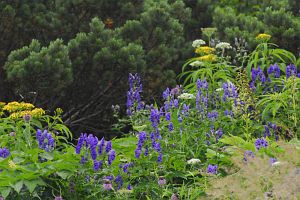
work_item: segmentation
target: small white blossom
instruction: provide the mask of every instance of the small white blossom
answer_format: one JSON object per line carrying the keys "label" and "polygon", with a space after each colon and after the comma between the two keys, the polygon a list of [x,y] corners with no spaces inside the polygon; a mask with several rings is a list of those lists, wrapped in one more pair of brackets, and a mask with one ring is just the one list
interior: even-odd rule
{"label": "small white blossom", "polygon": [[271,164],[272,166],[276,166],[281,165],[281,162],[277,161]]}
{"label": "small white blossom", "polygon": [[197,39],[193,41],[192,46],[195,48],[202,46],[200,45],[204,45],[207,43],[203,40],[201,39]]}
{"label": "small white blossom", "polygon": [[195,164],[200,162],[200,159],[196,159],[195,158],[188,160],[187,163],[190,164]]}
{"label": "small white blossom", "polygon": [[195,61],[189,64],[194,67],[200,66],[204,63],[200,61]]}
{"label": "small white blossom", "polygon": [[226,49],[231,49],[232,48],[230,44],[226,42],[221,42],[217,44],[216,47],[218,49],[223,49],[221,50]]}
{"label": "small white blossom", "polygon": [[183,93],[179,96],[177,97],[180,99],[195,99],[195,96],[192,94],[187,93]]}

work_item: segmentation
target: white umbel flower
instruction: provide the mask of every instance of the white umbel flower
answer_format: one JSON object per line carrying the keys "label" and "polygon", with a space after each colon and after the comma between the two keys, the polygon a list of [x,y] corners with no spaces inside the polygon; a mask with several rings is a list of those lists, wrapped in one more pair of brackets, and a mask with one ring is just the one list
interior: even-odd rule
{"label": "white umbel flower", "polygon": [[180,99],[195,99],[195,96],[193,94],[187,93],[183,93],[179,96],[177,97]]}
{"label": "white umbel flower", "polygon": [[197,39],[193,41],[192,46],[195,48],[202,46],[200,45],[204,45],[207,43],[203,40],[201,39]]}
{"label": "white umbel flower", "polygon": [[189,160],[186,162],[189,164],[195,164],[200,162],[200,159],[197,159],[193,158]]}
{"label": "white umbel flower", "polygon": [[195,61],[189,64],[194,67],[200,66],[204,63],[200,61]]}
{"label": "white umbel flower", "polygon": [[221,42],[217,44],[216,47],[218,49],[223,49],[221,50],[227,49],[231,49],[232,48],[230,44],[230,43],[225,42]]}

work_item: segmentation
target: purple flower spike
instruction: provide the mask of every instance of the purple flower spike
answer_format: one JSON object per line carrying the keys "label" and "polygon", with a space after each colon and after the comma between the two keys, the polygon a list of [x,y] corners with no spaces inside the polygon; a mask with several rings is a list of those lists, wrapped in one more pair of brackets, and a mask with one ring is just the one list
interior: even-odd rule
{"label": "purple flower spike", "polygon": [[218,167],[218,165],[213,165],[209,164],[207,168],[207,173],[212,174],[217,174],[218,172],[217,173]]}
{"label": "purple flower spike", "polygon": [[257,150],[261,149],[262,148],[267,148],[268,146],[268,142],[263,138],[258,138],[255,142],[255,146]]}

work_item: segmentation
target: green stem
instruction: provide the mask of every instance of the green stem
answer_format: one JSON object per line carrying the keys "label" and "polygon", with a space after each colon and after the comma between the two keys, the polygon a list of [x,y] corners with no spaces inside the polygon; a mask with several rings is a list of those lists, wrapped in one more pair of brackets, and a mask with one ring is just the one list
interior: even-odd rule
{"label": "green stem", "polygon": [[28,122],[27,121],[26,126],[24,133],[25,138],[29,147],[30,149],[32,145],[31,143],[31,139],[30,126],[30,122]]}

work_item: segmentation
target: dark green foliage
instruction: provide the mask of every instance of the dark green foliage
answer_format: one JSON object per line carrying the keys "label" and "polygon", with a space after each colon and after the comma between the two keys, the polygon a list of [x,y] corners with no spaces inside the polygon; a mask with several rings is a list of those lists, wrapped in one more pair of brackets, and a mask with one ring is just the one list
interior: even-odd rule
{"label": "dark green foliage", "polygon": [[[174,70],[176,66],[174,61],[178,60],[180,53],[184,51],[182,47],[186,46],[184,36],[184,22],[186,22],[189,17],[190,11],[186,9],[182,1],[177,1],[173,3],[169,3],[166,1],[145,1],[145,11],[141,15],[140,20],[130,20],[117,30],[124,39],[129,42],[134,42],[142,45],[145,52],[145,61],[148,66],[144,76],[151,83],[145,87],[149,93],[158,95],[162,91],[161,89],[157,91],[157,88],[164,88],[170,85],[174,85],[174,79],[175,75]],[[137,69],[138,72],[143,72],[139,69]]]}
{"label": "dark green foliage", "polygon": [[246,39],[249,43],[252,49],[255,45],[255,36],[259,33],[267,33],[272,35],[272,41],[282,47],[291,50],[295,52],[299,51],[300,36],[300,22],[299,13],[295,12],[292,7],[296,2],[292,1],[288,2],[287,0],[273,1],[271,0],[262,2],[254,1],[244,1],[240,3],[229,3],[230,1],[223,1],[223,6],[217,6],[214,11],[213,16],[213,25],[218,27],[219,37],[224,40],[233,42],[235,37],[241,37]]}
{"label": "dark green foliage", "polygon": [[49,47],[41,47],[41,44],[37,40],[33,40],[31,44],[20,49],[12,52],[9,56],[5,66],[8,81],[13,85],[13,87],[17,94],[23,95],[29,92],[35,92],[39,100],[45,100],[50,97],[51,97],[60,92],[72,82],[72,75],[71,62],[68,56],[68,51],[66,46],[59,39],[50,43]]}
{"label": "dark green foliage", "polygon": [[[54,69],[48,74],[49,65],[45,59],[39,44],[35,46],[26,47],[11,54],[6,65],[8,81],[13,84],[13,77],[17,77],[22,80],[15,84],[15,91],[21,91],[26,100],[37,98],[28,92],[36,92],[40,94],[43,88],[52,88],[43,92],[45,96],[38,96],[36,104],[44,106],[51,110],[58,106],[69,112],[65,114],[64,118],[69,125],[78,129],[84,128],[91,130],[98,128],[105,129],[99,123],[105,125],[111,117],[111,104],[124,104],[126,100],[127,81],[128,73],[133,72],[141,73],[143,77],[149,84],[144,86],[149,95],[143,97],[144,100],[160,95],[164,87],[176,84],[174,71],[177,64],[176,62],[183,52],[182,47],[186,45],[184,37],[184,23],[189,19],[190,13],[182,1],[169,2],[165,1],[144,1],[143,10],[135,20],[131,15],[132,20],[127,20],[125,24],[117,28],[109,27],[98,18],[92,19],[88,29],[83,27],[84,32],[80,32],[72,39],[68,40],[64,37],[68,43],[61,53],[51,54],[51,59],[56,60],[63,54],[65,59],[70,59],[68,65],[59,69],[71,68],[67,77],[74,77],[69,82],[62,84],[52,78],[58,78],[60,73],[58,69]],[[67,18],[62,19],[59,26],[69,27],[68,23],[75,21],[78,14],[71,13]],[[30,77],[31,71],[28,65],[29,62],[35,62],[36,58],[40,63],[34,63],[34,69],[38,67],[43,74]],[[102,8],[111,4],[101,3],[94,8]],[[29,53],[33,47],[37,48],[37,53]],[[68,9],[70,5],[66,2],[63,8]],[[42,81],[34,77],[44,76]],[[19,68],[18,72],[12,73],[15,68]],[[65,12],[60,9],[58,9],[58,13]],[[104,19],[112,16],[104,15]],[[25,71],[26,76],[20,72]],[[115,7],[116,10],[123,9]],[[93,12],[84,7],[88,11]],[[50,49],[51,45],[46,49]],[[59,84],[58,88],[55,84]],[[64,88],[69,83],[68,87]]]}

